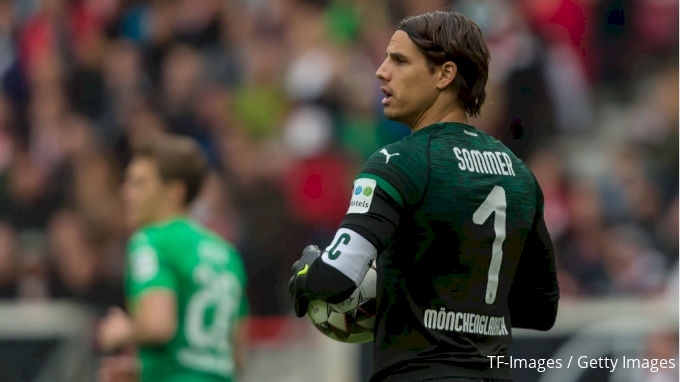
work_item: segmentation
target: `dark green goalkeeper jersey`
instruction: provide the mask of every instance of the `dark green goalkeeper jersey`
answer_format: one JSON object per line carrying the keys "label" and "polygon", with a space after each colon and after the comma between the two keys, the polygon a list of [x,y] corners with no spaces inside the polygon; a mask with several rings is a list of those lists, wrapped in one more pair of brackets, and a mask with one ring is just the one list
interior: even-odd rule
{"label": "dark green goalkeeper jersey", "polygon": [[[497,140],[469,125],[456,123],[438,123],[419,130],[400,141],[382,148],[369,159],[355,183],[352,203],[342,226],[358,232],[377,247],[378,291],[374,359],[372,381],[418,381],[428,378],[452,376],[461,377],[511,379],[510,369],[502,364],[492,363],[490,356],[507,356],[513,326],[546,329],[553,325],[537,322],[546,303],[556,302],[559,294],[554,268],[552,245],[543,220],[543,196],[536,180],[525,164]],[[378,221],[391,214],[373,210],[380,191],[399,214],[393,218],[394,231],[382,239]]]}

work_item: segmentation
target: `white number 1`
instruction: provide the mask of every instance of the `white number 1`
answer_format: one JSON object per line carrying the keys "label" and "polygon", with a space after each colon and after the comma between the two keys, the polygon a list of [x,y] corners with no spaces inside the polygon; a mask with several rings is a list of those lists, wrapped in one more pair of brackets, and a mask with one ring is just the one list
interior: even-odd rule
{"label": "white number 1", "polygon": [[492,248],[492,255],[488,275],[488,279],[485,297],[485,303],[490,304],[495,303],[499,280],[499,275],[503,253],[503,243],[506,237],[506,197],[505,190],[500,186],[495,186],[484,201],[473,215],[473,222],[478,225],[483,225],[494,211],[494,225],[495,237]]}

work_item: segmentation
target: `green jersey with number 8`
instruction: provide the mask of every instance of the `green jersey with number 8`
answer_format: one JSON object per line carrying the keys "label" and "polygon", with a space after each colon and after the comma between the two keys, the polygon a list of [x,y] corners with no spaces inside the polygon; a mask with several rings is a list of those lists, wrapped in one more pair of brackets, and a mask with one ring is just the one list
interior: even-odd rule
{"label": "green jersey with number 8", "polygon": [[235,368],[231,337],[236,323],[247,315],[248,307],[245,295],[246,275],[239,253],[228,243],[212,232],[187,219],[179,218],[160,224],[147,226],[137,231],[129,240],[126,276],[126,294],[129,309],[133,313],[140,298],[146,293],[157,288],[171,289],[177,295],[178,303],[177,332],[170,342],[160,347],[141,347],[138,352],[143,366],[142,382],[215,382],[235,381]]}

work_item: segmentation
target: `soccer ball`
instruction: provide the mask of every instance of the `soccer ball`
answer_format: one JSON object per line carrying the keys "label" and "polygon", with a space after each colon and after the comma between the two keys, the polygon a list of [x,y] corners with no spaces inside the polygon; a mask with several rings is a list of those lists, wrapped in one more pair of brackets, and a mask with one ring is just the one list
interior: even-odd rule
{"label": "soccer ball", "polygon": [[337,341],[348,343],[359,343],[372,342],[374,335],[374,329],[376,313],[376,293],[377,275],[374,261],[362,282],[349,298],[340,303],[332,304],[319,300],[310,301],[307,315],[317,329],[326,336]]}

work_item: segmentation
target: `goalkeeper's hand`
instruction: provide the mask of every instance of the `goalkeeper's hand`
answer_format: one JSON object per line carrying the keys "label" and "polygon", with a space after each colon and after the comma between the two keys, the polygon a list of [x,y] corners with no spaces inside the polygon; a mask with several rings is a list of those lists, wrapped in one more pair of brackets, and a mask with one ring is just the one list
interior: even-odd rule
{"label": "goalkeeper's hand", "polygon": [[306,283],[307,272],[314,260],[321,256],[321,251],[317,246],[311,245],[306,247],[303,251],[301,259],[294,263],[292,269],[292,276],[289,282],[289,289],[293,300],[294,310],[297,317],[303,317],[307,313],[310,297]]}

